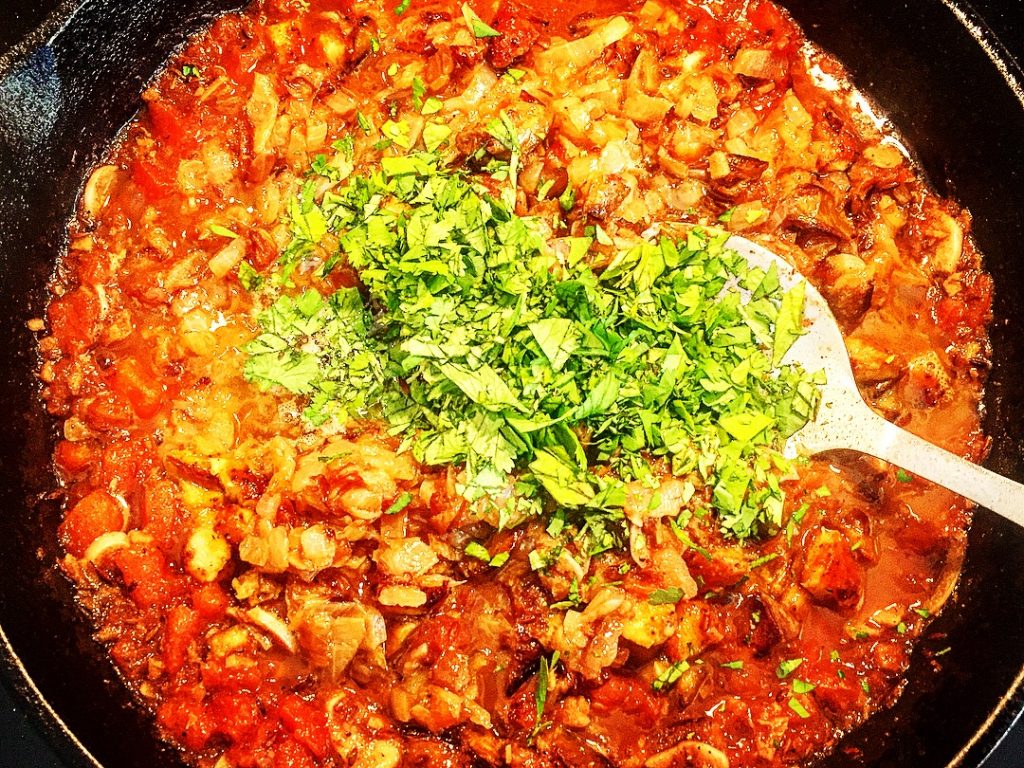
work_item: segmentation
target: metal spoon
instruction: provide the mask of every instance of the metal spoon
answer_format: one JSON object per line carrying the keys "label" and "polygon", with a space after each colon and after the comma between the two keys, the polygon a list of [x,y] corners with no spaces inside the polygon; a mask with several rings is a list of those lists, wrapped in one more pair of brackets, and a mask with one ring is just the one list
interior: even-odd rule
{"label": "metal spoon", "polygon": [[798,363],[807,371],[823,370],[828,382],[821,387],[821,400],[815,419],[789,438],[785,449],[788,455],[805,454],[812,455],[831,450],[846,449],[862,452],[886,461],[933,482],[999,514],[1024,527],[1024,486],[968,461],[896,426],[874,412],[863,400],[856,385],[845,343],[836,320],[823,297],[797,270],[776,254],[757,244],[739,236],[731,236],[725,246],[743,256],[751,265],[766,269],[776,266],[781,286],[787,290],[800,282],[805,282],[805,334],[796,341],[783,359],[782,364]]}

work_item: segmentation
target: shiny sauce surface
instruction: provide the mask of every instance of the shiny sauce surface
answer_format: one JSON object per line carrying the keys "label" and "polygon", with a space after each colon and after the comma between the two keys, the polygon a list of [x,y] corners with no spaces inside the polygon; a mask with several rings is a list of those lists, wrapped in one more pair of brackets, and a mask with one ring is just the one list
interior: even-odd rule
{"label": "shiny sauce surface", "polygon": [[[968,213],[931,192],[897,143],[857,108],[840,63],[811,47],[786,12],[770,2],[474,2],[495,36],[476,38],[456,3],[414,0],[402,10],[372,2],[266,0],[220,19],[186,45],[144,94],[145,106],[89,180],[56,276],[41,350],[46,407],[65,422],[54,460],[66,494],[62,565],[127,684],[186,762],[206,768],[460,766],[773,767],[806,764],[900,692],[912,649],[956,586],[971,512],[961,499],[882,463],[849,454],[811,459],[785,480],[784,525],[774,536],[738,543],[696,507],[682,539],[654,515],[640,526],[652,552],[643,564],[624,550],[589,556],[566,545],[570,557],[534,570],[527,554],[553,538],[540,521],[504,530],[476,514],[457,489],[460,468],[421,466],[374,422],[327,434],[302,421],[302,397],[255,388],[243,375],[244,347],[257,333],[255,298],[239,281],[238,264],[269,275],[288,240],[288,207],[317,157],[351,137],[358,169],[396,152],[359,121],[421,120],[412,90],[414,77],[435,98],[463,158],[487,141],[480,128],[505,109],[527,135],[516,212],[559,217],[573,234],[597,224],[612,236],[637,236],[660,221],[715,225],[762,242],[790,259],[824,293],[843,326],[858,382],[871,405],[891,421],[976,462],[988,449],[978,418],[988,351],[991,282],[971,241]],[[637,509],[701,503],[679,499],[679,479],[664,471],[658,489],[633,488]],[[300,278],[327,291],[358,282],[350,269]],[[471,539],[509,558],[496,567],[464,553]],[[577,190],[570,212],[540,191],[547,183]],[[658,604],[650,595],[686,584],[684,598]]]}

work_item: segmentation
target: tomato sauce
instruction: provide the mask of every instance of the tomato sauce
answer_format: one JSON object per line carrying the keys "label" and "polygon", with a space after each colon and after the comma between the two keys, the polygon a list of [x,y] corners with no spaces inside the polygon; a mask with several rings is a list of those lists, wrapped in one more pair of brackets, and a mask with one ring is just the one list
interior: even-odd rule
{"label": "tomato sauce", "polygon": [[[970,239],[968,214],[931,192],[893,138],[878,133],[857,110],[840,64],[811,48],[786,12],[770,2],[478,2],[473,7],[495,35],[476,38],[456,3],[262,0],[190,40],[143,96],[145,106],[89,180],[57,274],[40,348],[47,409],[65,421],[54,459],[66,496],[61,562],[127,683],[188,763],[206,768],[458,766],[778,766],[804,764],[897,695],[915,643],[956,586],[971,512],[960,498],[872,459],[847,455],[809,459],[783,481],[787,501],[779,533],[741,544],[719,531],[698,491],[682,539],[657,517],[640,527],[651,549],[642,562],[623,549],[590,556],[565,543],[567,557],[534,570],[528,554],[555,539],[538,520],[508,530],[477,514],[458,490],[459,468],[419,466],[378,423],[325,432],[302,421],[303,398],[254,387],[244,378],[245,346],[258,332],[256,300],[239,279],[240,260],[267,278],[288,240],[289,207],[317,157],[334,158],[338,140],[353,139],[357,166],[372,168],[390,148],[373,132],[389,118],[423,126],[414,87],[437,99],[462,161],[480,146],[480,124],[508,110],[527,135],[517,211],[556,218],[574,235],[597,223],[614,237],[672,221],[718,225],[783,252],[825,294],[843,326],[863,395],[885,417],[975,462],[988,450],[977,418],[987,361],[992,284]],[[578,191],[570,214],[538,191],[545,178]],[[465,554],[471,540],[508,559],[495,565]],[[602,38],[617,14],[630,30],[612,41]],[[356,284],[356,274],[342,268],[329,288]],[[654,599],[665,589],[681,590],[675,601]]]}

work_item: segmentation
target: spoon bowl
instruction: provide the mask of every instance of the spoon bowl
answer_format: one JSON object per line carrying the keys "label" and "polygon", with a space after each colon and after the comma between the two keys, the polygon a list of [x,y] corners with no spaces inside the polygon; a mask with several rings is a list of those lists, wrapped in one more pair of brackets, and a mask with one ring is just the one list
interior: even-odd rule
{"label": "spoon bowl", "polygon": [[796,364],[811,372],[822,371],[826,382],[820,386],[821,398],[814,418],[788,439],[785,449],[786,456],[813,455],[832,450],[846,449],[862,452],[895,465],[948,489],[1024,527],[1024,486],[975,464],[898,427],[874,412],[862,398],[856,383],[841,330],[825,299],[794,267],[772,251],[743,237],[733,235],[724,245],[745,258],[749,264],[766,270],[775,265],[782,288],[787,290],[804,283],[804,333],[796,340],[783,358],[781,364]]}

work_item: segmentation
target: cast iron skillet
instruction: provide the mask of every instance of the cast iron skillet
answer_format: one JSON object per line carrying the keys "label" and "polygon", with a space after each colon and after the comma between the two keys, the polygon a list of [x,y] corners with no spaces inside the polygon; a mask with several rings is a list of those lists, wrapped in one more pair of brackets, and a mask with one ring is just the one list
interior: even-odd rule
{"label": "cast iron skillet", "polygon": [[[58,504],[44,495],[53,486],[48,464],[56,426],[40,415],[33,338],[24,321],[43,312],[46,285],[84,174],[119,128],[138,110],[140,89],[185,36],[241,0],[69,0],[43,23],[42,28],[0,62],[0,331],[6,336],[0,369],[0,399],[8,425],[0,455],[0,671],[36,713],[66,763],[77,766],[174,768],[181,765],[173,752],[156,741],[149,720],[130,704],[113,670],[72,605],[68,586],[53,568],[57,556],[52,532],[59,518]],[[1024,238],[1024,97],[1014,86],[1022,76],[968,6],[957,0],[843,0],[790,0],[785,2],[813,39],[837,55],[904,134],[940,193],[954,195],[974,213],[976,236],[996,281],[993,372],[989,384],[987,430],[994,438],[989,467],[1024,481],[1024,318],[1024,283],[1019,255]],[[896,706],[854,733],[822,767],[931,768],[979,765],[1024,705],[1024,533],[984,510],[977,514],[959,596],[934,625],[926,649],[952,648],[935,661],[918,652],[910,671],[910,685]],[[54,7],[56,0],[3,0],[15,34],[24,33]]]}

